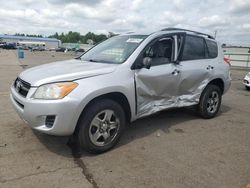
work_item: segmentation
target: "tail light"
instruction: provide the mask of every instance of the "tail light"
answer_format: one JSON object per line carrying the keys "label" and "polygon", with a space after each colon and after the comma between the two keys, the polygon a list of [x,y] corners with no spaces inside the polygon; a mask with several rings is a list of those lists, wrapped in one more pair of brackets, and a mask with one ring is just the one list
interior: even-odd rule
{"label": "tail light", "polygon": [[224,62],[230,66],[231,66],[230,59],[225,57],[224,58]]}

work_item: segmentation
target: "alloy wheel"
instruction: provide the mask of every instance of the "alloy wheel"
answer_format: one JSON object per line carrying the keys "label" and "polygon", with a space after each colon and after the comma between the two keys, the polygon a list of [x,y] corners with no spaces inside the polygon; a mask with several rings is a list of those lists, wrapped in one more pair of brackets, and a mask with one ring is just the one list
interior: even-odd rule
{"label": "alloy wheel", "polygon": [[89,130],[89,136],[92,143],[97,146],[104,146],[110,144],[115,138],[119,130],[120,126],[120,122],[119,118],[115,115],[114,111],[112,110],[107,109],[102,111],[95,116],[92,121]]}
{"label": "alloy wheel", "polygon": [[216,112],[217,108],[218,108],[219,100],[219,95],[217,91],[212,91],[212,92],[209,97],[207,101],[207,110],[209,113],[213,113]]}

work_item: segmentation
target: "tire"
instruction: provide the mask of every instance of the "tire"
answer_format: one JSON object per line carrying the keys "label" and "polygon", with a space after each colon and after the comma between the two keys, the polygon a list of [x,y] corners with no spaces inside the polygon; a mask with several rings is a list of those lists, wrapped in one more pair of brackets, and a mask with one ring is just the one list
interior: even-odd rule
{"label": "tire", "polygon": [[206,87],[202,93],[200,99],[198,106],[198,112],[201,117],[207,119],[215,117],[219,110],[221,105],[222,93],[219,87],[211,84]]}
{"label": "tire", "polygon": [[93,103],[83,112],[78,121],[77,128],[75,136],[77,141],[80,148],[91,153],[102,153],[107,151],[114,147],[118,142],[125,128],[126,120],[124,111],[120,105],[114,101],[109,99],[103,99],[97,101]]}
{"label": "tire", "polygon": [[249,86],[245,86],[246,90],[250,91],[250,87]]}

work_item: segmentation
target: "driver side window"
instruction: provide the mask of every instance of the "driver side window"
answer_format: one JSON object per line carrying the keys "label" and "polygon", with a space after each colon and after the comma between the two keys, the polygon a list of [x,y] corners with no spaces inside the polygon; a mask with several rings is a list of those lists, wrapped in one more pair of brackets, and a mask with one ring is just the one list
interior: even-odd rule
{"label": "driver side window", "polygon": [[163,38],[156,41],[147,47],[144,52],[143,57],[150,57],[152,60],[151,66],[154,66],[166,64],[171,62],[172,58],[173,50],[173,39],[171,38]]}

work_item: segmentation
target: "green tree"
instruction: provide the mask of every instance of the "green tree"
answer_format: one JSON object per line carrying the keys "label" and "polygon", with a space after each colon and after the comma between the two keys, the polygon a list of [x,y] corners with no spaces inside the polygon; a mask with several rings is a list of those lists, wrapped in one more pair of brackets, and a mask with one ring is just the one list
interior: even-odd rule
{"label": "green tree", "polygon": [[16,33],[15,36],[25,36],[25,34],[21,33]]}
{"label": "green tree", "polygon": [[[68,31],[70,32],[66,33],[67,34],[61,33],[60,36],[57,32],[54,34],[49,36],[49,38],[54,38],[58,39],[62,41],[62,43],[79,43],[77,42],[83,43],[87,43],[87,42],[90,38],[94,43],[98,43],[107,39],[108,37],[107,35],[103,34],[96,34],[92,32],[89,32],[84,35],[82,35],[78,32]],[[116,35],[112,33],[112,36],[114,36]],[[109,37],[111,37],[110,35]]]}

